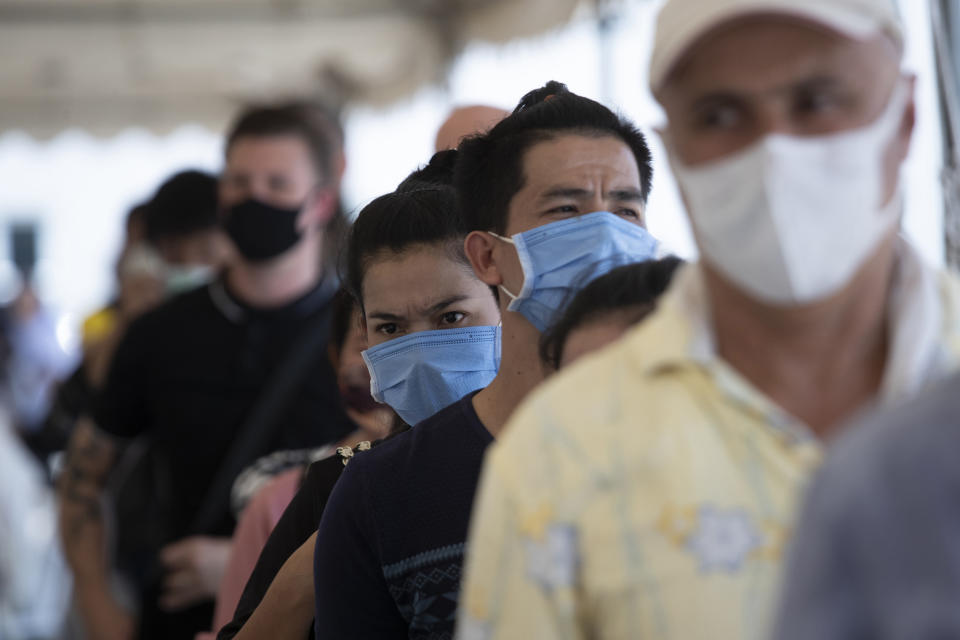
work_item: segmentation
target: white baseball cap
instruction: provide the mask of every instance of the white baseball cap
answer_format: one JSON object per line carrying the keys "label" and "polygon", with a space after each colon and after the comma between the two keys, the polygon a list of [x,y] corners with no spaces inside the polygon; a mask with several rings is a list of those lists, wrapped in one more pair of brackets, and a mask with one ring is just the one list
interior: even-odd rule
{"label": "white baseball cap", "polygon": [[894,0],[667,0],[658,16],[650,70],[650,81],[652,89],[657,90],[681,58],[698,40],[716,27],[733,19],[753,14],[775,14],[796,17],[814,22],[854,39],[864,39],[878,33],[886,33],[901,52],[903,47],[903,33],[902,24]]}

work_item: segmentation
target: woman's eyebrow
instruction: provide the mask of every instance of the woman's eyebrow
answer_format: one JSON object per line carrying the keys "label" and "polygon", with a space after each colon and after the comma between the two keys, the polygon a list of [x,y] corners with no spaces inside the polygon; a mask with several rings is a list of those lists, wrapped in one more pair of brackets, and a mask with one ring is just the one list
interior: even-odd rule
{"label": "woman's eyebrow", "polygon": [[395,322],[403,320],[404,316],[399,315],[386,312],[382,311],[374,311],[367,314],[368,319],[374,319]]}
{"label": "woman's eyebrow", "polygon": [[459,302],[469,299],[469,295],[459,294],[445,299],[434,304],[426,311],[429,315],[440,311],[446,307]]}

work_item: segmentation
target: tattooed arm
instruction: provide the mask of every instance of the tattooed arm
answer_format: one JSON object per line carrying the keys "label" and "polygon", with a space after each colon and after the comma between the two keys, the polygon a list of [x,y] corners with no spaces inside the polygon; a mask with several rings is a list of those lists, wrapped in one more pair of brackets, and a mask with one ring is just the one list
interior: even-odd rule
{"label": "tattooed arm", "polygon": [[111,437],[99,431],[90,419],[80,419],[72,436],[68,450],[65,468],[58,480],[61,537],[66,559],[74,574],[75,595],[88,638],[92,640],[127,640],[133,636],[133,619],[113,598],[110,586],[110,574],[105,546],[101,495],[108,474],[116,458],[117,446]]}

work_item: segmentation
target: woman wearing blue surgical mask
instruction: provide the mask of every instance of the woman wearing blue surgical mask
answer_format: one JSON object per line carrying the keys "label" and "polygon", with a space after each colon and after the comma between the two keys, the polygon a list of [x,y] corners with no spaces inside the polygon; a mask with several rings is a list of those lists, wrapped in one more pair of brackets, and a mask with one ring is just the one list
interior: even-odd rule
{"label": "woman wearing blue surgical mask", "polygon": [[[429,436],[432,413],[459,415],[472,396],[494,378],[499,358],[499,308],[490,288],[476,278],[462,249],[466,232],[449,182],[456,151],[439,152],[428,166],[413,174],[393,193],[377,198],[363,209],[353,225],[346,250],[345,283],[360,304],[368,348],[363,354],[371,374],[373,395],[396,411],[403,422],[414,426],[412,436],[423,426]],[[291,556],[283,566],[266,566],[264,554],[254,571],[232,621],[219,632],[218,639],[301,637],[312,631],[313,583],[309,570],[315,545],[310,542],[299,547],[290,544],[283,555],[272,549],[273,558]],[[295,500],[318,505],[310,525],[283,537],[302,542],[313,534],[333,485],[308,477]],[[458,421],[458,443],[468,450],[485,447],[490,437],[474,414],[472,419]],[[341,471],[366,456],[364,447],[340,449]],[[377,601],[386,594],[357,594],[358,603]],[[376,501],[376,487],[369,487],[369,503]],[[285,526],[286,513],[276,529]],[[280,537],[275,529],[271,543]],[[335,576],[346,581],[350,576]]]}
{"label": "woman wearing blue surgical mask", "polygon": [[471,392],[485,387],[496,375],[500,357],[499,309],[489,287],[475,277],[462,248],[466,231],[457,212],[455,195],[451,188],[435,186],[381,196],[366,207],[351,231],[347,255],[347,284],[360,302],[369,348],[363,353],[371,376],[371,391],[376,399],[390,406],[409,425],[417,424]]}

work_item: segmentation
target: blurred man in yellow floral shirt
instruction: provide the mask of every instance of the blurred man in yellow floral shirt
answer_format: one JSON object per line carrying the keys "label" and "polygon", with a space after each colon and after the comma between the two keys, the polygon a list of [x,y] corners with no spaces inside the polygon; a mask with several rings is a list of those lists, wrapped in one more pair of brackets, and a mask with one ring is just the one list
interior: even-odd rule
{"label": "blurred man in yellow floral shirt", "polygon": [[759,638],[767,634],[799,493],[835,428],[867,405],[901,400],[956,367],[960,353],[960,289],[953,277],[931,271],[899,232],[902,205],[900,173],[914,125],[913,78],[901,72],[902,28],[892,0],[667,0],[658,20],[650,77],[653,92],[668,116],[663,136],[702,258],[678,274],[654,315],[624,339],[556,377],[520,407],[487,457],[474,512],[457,634],[465,640],[484,638]]}

